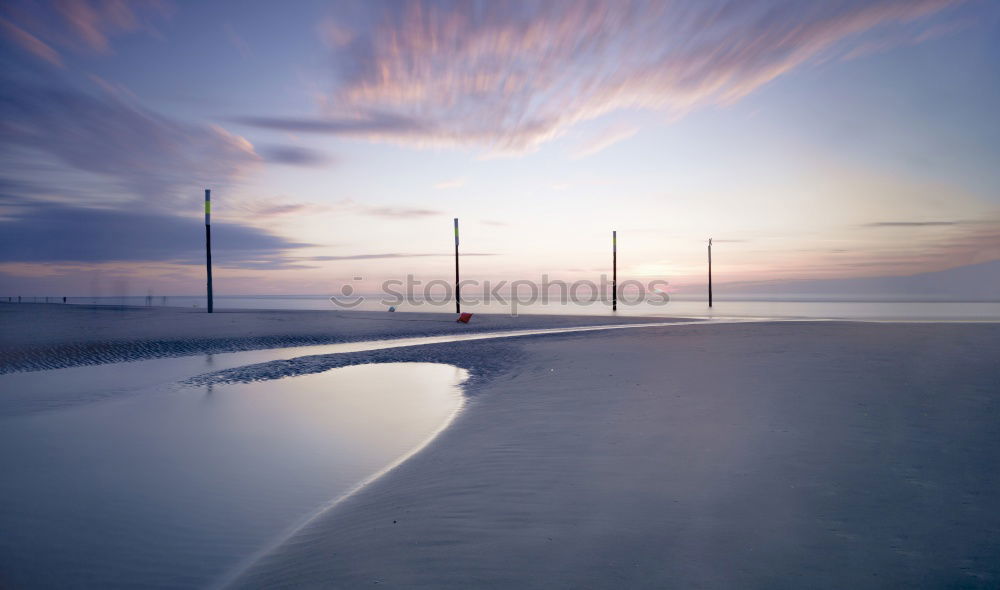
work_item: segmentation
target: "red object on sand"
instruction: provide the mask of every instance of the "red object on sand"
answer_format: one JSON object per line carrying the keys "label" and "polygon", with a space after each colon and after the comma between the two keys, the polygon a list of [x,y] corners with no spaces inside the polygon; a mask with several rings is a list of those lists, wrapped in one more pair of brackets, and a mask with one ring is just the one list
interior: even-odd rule
{"label": "red object on sand", "polygon": [[468,323],[471,319],[473,314],[471,313],[461,313],[457,320],[455,321],[463,323]]}

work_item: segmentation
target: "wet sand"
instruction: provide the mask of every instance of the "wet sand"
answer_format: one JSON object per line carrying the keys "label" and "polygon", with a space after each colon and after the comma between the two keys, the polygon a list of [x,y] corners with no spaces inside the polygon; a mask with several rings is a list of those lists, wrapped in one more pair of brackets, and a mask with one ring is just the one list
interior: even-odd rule
{"label": "wet sand", "polygon": [[[218,373],[217,382],[266,380],[356,363],[397,361],[442,362],[469,369],[466,409],[421,452],[315,519],[229,581],[236,587],[551,588],[765,587],[770,588],[998,587],[1000,577],[1000,385],[1000,324],[892,324],[841,322],[764,322],[740,324],[696,324],[447,343],[279,360]],[[33,322],[22,311],[7,316],[21,331],[0,341],[7,351],[33,351],[8,367],[41,369],[49,363],[89,364],[223,349],[262,348],[270,341],[316,343],[451,333],[463,329],[522,329],[621,321],[615,318],[477,316],[477,326],[456,325],[446,316],[363,314],[343,318],[321,312],[242,312],[212,317],[175,310],[84,310]],[[207,321],[215,322],[217,340],[204,337],[200,331]],[[68,361],[54,355],[60,350],[72,350]]]}
{"label": "wet sand", "polygon": [[[489,358],[494,347],[520,349],[515,362],[473,391],[466,411],[424,451],[318,519],[235,581],[238,587],[543,588],[773,588],[996,587],[1000,579],[1000,419],[1000,325],[803,323],[766,323],[655,328],[464,345],[463,356]],[[448,355],[443,344],[424,354],[427,360]]]}
{"label": "wet sand", "polygon": [[397,338],[473,333],[504,330],[558,328],[574,326],[673,321],[690,321],[686,319],[556,315],[511,316],[504,314],[475,314],[469,324],[456,323],[454,313],[440,313],[280,310],[217,310],[213,315],[197,309],[46,304],[0,304],[0,373],[38,370],[168,357]]}

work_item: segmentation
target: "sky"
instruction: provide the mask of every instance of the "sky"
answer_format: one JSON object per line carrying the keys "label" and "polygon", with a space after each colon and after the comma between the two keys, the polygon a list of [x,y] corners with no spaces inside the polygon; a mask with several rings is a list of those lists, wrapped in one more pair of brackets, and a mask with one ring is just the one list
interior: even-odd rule
{"label": "sky", "polygon": [[226,294],[326,294],[359,276],[366,289],[395,278],[448,279],[453,271],[452,217],[460,218],[464,279],[595,279],[611,270],[611,231],[618,231],[619,278],[663,279],[681,291],[704,283],[707,239],[712,237],[715,280],[720,283],[908,275],[1000,260],[1000,3],[990,0],[738,0],[482,2],[377,1],[191,2],[104,0],[4,1],[0,9],[0,295],[198,294],[204,288],[203,190],[212,189],[215,292]]}

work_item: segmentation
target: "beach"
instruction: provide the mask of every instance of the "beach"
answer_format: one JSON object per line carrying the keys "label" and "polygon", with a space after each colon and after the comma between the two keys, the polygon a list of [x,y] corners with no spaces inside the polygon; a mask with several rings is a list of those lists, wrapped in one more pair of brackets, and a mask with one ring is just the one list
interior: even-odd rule
{"label": "beach", "polygon": [[[994,466],[1000,463],[1000,325],[991,323],[744,322],[686,323],[589,332],[556,333],[323,354],[238,366],[189,376],[194,386],[246,382],[273,383],[279,393],[283,377],[372,362],[446,363],[468,370],[464,408],[444,430],[414,455],[260,551],[218,582],[233,587],[553,588],[766,587],[770,588],[997,587],[1000,577],[1000,478]],[[206,314],[158,310],[155,323],[146,310],[88,311],[74,317],[73,331],[49,330],[37,310],[6,314],[5,325],[40,326],[38,332],[3,336],[4,367],[17,372],[122,360],[261,348],[272,342],[307,345],[452,333],[457,329],[506,330],[621,322],[614,317],[476,316],[468,327],[454,324],[452,314],[360,314],[346,319],[321,312]],[[58,351],[69,351],[67,357],[38,363]]]}
{"label": "beach", "polygon": [[[531,339],[520,346],[520,362],[473,392],[469,408],[426,450],[316,521],[237,580],[238,587],[301,586],[355,587],[374,584],[396,588],[706,587],[711,588],[994,587],[1000,580],[1000,477],[993,468],[1000,460],[997,381],[1000,325],[962,325],[778,323],[749,325],[691,326]],[[511,343],[483,342],[478,355]]]}
{"label": "beach", "polygon": [[0,11],[0,590],[391,589],[409,590],[692,589],[1000,589],[1000,151],[1000,2],[955,0],[668,0],[221,2],[3,0]]}

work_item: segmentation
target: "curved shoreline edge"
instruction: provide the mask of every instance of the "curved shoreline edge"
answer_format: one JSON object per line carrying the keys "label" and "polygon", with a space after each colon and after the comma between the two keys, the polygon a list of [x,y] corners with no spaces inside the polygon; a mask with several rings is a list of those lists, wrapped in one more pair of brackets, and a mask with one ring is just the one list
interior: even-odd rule
{"label": "curved shoreline edge", "polygon": [[318,517],[235,579],[232,587],[355,587],[375,583],[394,588],[489,587],[775,587],[791,579],[809,587],[874,587],[873,582],[932,588],[1000,578],[1000,567],[985,557],[1000,551],[1000,475],[985,467],[1000,459],[994,440],[1000,404],[994,390],[1000,346],[1000,325],[798,322],[713,324],[553,335],[546,337],[444,344],[382,352],[395,356],[422,353],[424,361],[444,360],[443,353],[483,358],[509,353],[515,361],[474,386],[474,403],[418,453]]}
{"label": "curved shoreline edge", "polygon": [[[448,416],[445,421],[422,441],[411,449],[374,473],[365,478],[344,492],[322,504],[301,518],[272,540],[225,573],[209,587],[215,589],[227,588],[263,558],[277,549],[317,519],[332,510],[344,501],[378,480],[419,453],[427,447],[458,418],[468,405],[468,396],[462,395],[460,404]],[[457,385],[462,389],[469,376],[466,371],[466,377]]]}

